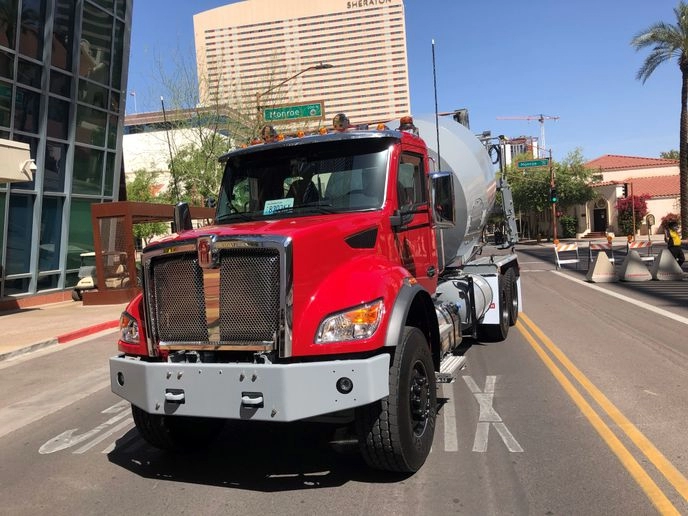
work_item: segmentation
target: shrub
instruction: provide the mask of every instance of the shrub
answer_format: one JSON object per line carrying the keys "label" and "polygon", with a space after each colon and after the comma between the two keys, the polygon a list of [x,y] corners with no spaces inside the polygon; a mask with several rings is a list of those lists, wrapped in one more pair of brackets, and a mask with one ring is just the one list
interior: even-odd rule
{"label": "shrub", "polygon": [[666,228],[667,225],[671,222],[675,222],[679,224],[680,224],[680,217],[678,214],[674,213],[668,213],[668,214],[663,217],[662,217],[660,225],[661,228]]}
{"label": "shrub", "polygon": [[559,219],[562,229],[562,238],[571,238],[575,237],[578,228],[577,217],[568,215],[562,215]]}

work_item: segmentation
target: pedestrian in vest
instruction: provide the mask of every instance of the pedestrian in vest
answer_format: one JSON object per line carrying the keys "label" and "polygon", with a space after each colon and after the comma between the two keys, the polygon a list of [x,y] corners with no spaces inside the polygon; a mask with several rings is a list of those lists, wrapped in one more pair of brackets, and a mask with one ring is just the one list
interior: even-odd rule
{"label": "pedestrian in vest", "polygon": [[666,225],[664,238],[669,250],[681,267],[685,260],[684,252],[681,248],[681,236],[679,232],[678,223],[675,221],[671,221]]}

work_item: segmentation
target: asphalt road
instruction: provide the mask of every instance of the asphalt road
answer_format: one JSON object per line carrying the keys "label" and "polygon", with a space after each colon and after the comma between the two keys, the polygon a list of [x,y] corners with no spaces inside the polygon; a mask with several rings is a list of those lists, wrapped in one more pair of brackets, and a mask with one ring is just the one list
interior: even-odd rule
{"label": "asphalt road", "polygon": [[413,476],[388,475],[366,469],[353,446],[334,427],[315,425],[230,424],[211,448],[173,457],[151,448],[140,439],[133,425],[128,407],[108,391],[107,358],[114,353],[115,333],[0,363],[0,493],[5,514],[309,514],[627,514],[688,513],[688,453],[688,438],[683,425],[688,419],[688,338],[688,281],[669,285],[586,284],[574,269],[555,273],[551,255],[533,247],[519,251],[522,268],[523,314],[505,342],[467,345],[467,364],[454,384],[441,386],[441,406],[433,449],[424,467]]}

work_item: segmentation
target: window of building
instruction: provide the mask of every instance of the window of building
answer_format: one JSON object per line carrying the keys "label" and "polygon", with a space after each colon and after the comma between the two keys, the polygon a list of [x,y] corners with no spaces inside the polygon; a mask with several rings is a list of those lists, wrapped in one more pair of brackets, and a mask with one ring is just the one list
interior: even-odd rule
{"label": "window of building", "polygon": [[102,190],[103,170],[104,152],[79,146],[75,146],[74,157],[72,193],[81,194],[100,195]]}
{"label": "window of building", "polygon": [[14,75],[14,54],[9,52],[0,50],[0,77],[4,77],[9,79],[13,79]]}
{"label": "window of building", "polygon": [[77,105],[76,136],[76,141],[102,147],[105,143],[105,135],[107,118],[107,114],[103,111],[86,107],[82,105]]}
{"label": "window of building", "polygon": [[39,125],[40,94],[36,92],[17,87],[14,105],[15,106],[14,117],[14,129],[23,132],[37,134]]}
{"label": "window of building", "polygon": [[50,73],[50,92],[64,97],[70,97],[71,89],[71,84],[72,78],[69,76],[53,70]]}
{"label": "window of building", "polygon": [[[18,0],[0,0],[0,9],[7,14],[3,16],[3,28],[0,32],[0,45],[6,47],[13,49],[15,48],[17,21],[16,16],[18,5]],[[14,16],[10,16],[10,14],[14,14]]]}
{"label": "window of building", "polygon": [[40,231],[39,260],[39,271],[44,271],[59,270],[59,265],[61,235],[62,219],[63,199],[55,197],[43,197],[42,212]]}
{"label": "window of building", "polygon": [[33,212],[35,197],[34,195],[12,193],[9,197],[9,213],[8,218],[6,255],[5,270],[6,275],[30,273],[30,263],[33,221]]}
{"label": "window of building", "polygon": [[43,50],[43,31],[45,23],[45,6],[46,2],[43,0],[22,0],[21,23],[21,29],[19,32],[19,53],[26,56],[39,60],[42,58]]}
{"label": "window of building", "polygon": [[69,118],[69,102],[50,97],[48,107],[48,112],[47,135],[52,138],[56,138],[66,140],[68,136]]}
{"label": "window of building", "polygon": [[45,155],[45,162],[43,166],[44,172],[43,190],[49,192],[64,192],[66,160],[68,147],[66,144],[48,141],[46,144]]}
{"label": "window of building", "polygon": [[111,54],[113,17],[94,6],[85,3],[83,12],[82,31],[82,37],[80,45],[79,75],[104,85],[109,85]]}
{"label": "window of building", "polygon": [[53,11],[53,29],[52,48],[51,65],[68,71],[72,69],[72,42],[74,39],[74,4],[73,0],[55,0]]}
{"label": "window of building", "polygon": [[80,263],[80,254],[83,252],[93,251],[93,231],[91,223],[91,204],[94,200],[86,199],[72,199],[70,213],[70,221],[67,260],[66,269],[75,269],[79,267]]}
{"label": "window of building", "polygon": [[0,81],[0,125],[9,128],[11,123],[12,92],[12,85],[3,81]]}

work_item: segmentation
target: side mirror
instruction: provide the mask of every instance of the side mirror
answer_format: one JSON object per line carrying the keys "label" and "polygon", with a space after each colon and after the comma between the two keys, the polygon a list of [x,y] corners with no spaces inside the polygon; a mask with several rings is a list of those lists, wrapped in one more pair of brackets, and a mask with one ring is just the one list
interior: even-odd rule
{"label": "side mirror", "polygon": [[189,205],[185,202],[180,202],[175,206],[174,211],[173,225],[174,224],[173,230],[178,233],[183,231],[192,230],[192,222]]}
{"label": "side mirror", "polygon": [[450,228],[455,226],[456,220],[454,191],[453,178],[453,172],[440,171],[432,173],[430,176],[432,184],[432,211],[436,227],[441,228]]}

